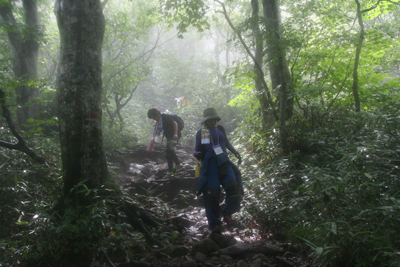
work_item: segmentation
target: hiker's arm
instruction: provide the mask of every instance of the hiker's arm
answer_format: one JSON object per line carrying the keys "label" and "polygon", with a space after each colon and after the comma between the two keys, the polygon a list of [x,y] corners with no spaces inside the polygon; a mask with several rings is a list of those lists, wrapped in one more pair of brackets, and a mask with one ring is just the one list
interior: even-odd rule
{"label": "hiker's arm", "polygon": [[220,126],[219,126],[221,131],[222,131],[225,137],[225,145],[228,150],[232,152],[235,156],[236,157],[238,158],[238,164],[241,164],[242,160],[240,155],[232,145],[229,141],[226,134],[224,127],[222,125]]}
{"label": "hiker's arm", "polygon": [[175,141],[178,137],[178,124],[174,121],[173,120],[174,130],[174,134],[173,138]]}
{"label": "hiker's arm", "polygon": [[231,143],[229,141],[227,137],[225,140],[225,142],[226,148],[234,154],[237,155],[235,154],[239,154],[238,153]]}
{"label": "hiker's arm", "polygon": [[233,153],[238,160],[238,164],[240,165],[242,161],[241,156],[230,143],[228,139],[226,137],[226,144],[225,144],[228,149]]}
{"label": "hiker's arm", "polygon": [[229,141],[227,137],[226,132],[223,126],[221,125],[217,127],[219,127],[219,128],[223,133],[225,137],[225,144],[226,148],[234,154],[238,154],[238,153],[231,143]]}
{"label": "hiker's arm", "polygon": [[201,152],[201,130],[198,130],[196,133],[195,140],[195,144],[194,153],[199,152]]}
{"label": "hiker's arm", "polygon": [[203,156],[202,153],[201,136],[201,130],[198,130],[196,134],[195,141],[194,156],[199,160],[201,160]]}

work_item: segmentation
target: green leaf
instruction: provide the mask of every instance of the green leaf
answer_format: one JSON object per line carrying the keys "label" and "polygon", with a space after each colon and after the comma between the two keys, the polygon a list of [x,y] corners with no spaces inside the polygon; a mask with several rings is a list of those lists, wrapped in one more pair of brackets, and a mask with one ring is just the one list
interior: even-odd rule
{"label": "green leaf", "polygon": [[321,247],[317,247],[316,250],[316,254],[319,256],[321,256],[323,252],[323,248]]}
{"label": "green leaf", "polygon": [[331,229],[334,234],[337,234],[337,226],[336,222],[332,222],[331,226],[332,228]]}
{"label": "green leaf", "polygon": [[367,178],[372,179],[373,178],[372,175],[371,175],[368,173],[364,173],[364,174]]}
{"label": "green leaf", "polygon": [[400,204],[398,200],[393,197],[390,198],[390,199],[396,206],[396,207],[400,208]]}

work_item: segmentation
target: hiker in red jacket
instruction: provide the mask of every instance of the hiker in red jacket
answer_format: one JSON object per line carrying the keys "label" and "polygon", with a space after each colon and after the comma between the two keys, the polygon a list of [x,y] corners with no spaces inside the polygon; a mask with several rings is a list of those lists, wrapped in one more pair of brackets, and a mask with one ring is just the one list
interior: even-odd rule
{"label": "hiker in red jacket", "polygon": [[176,149],[179,132],[178,129],[178,123],[174,120],[172,116],[167,114],[162,113],[154,108],[149,109],[147,114],[149,119],[152,119],[156,121],[155,128],[155,135],[160,135],[162,132],[167,140],[166,150],[165,150],[168,167],[169,172],[173,172],[173,163],[175,163],[178,167],[180,164],[179,160],[176,154]]}

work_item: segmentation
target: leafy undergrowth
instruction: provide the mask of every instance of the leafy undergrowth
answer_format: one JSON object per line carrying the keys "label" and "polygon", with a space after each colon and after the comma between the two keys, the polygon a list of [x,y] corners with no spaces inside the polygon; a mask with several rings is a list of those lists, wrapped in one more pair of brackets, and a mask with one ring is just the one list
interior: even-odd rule
{"label": "leafy undergrowth", "polygon": [[[3,176],[2,186],[1,209],[1,218],[2,231],[0,239],[0,260],[1,266],[88,266],[94,261],[107,262],[111,259],[117,262],[124,262],[130,259],[140,258],[146,247],[143,235],[126,222],[126,216],[122,210],[123,203],[135,202],[123,193],[114,184],[108,184],[99,189],[89,191],[81,184],[74,189],[78,192],[87,194],[90,199],[88,205],[71,207],[63,210],[62,214],[54,212],[62,189],[62,184],[58,175],[53,177],[47,172],[41,171],[32,166],[31,175],[18,179],[7,179]],[[166,234],[153,232],[157,235]],[[46,177],[46,179],[38,178],[34,177]]]}
{"label": "leafy undergrowth", "polygon": [[339,110],[326,114],[314,114],[313,120],[296,115],[288,125],[292,153],[287,156],[280,156],[278,148],[278,135],[272,131],[270,142],[263,142],[264,156],[256,162],[255,171],[251,174],[253,178],[249,183],[253,197],[248,209],[264,226],[284,234],[289,238],[296,241],[300,247],[308,246],[311,250],[317,266],[399,266],[400,262],[400,176],[400,115],[396,104],[384,111],[364,112],[358,114],[343,110]]}
{"label": "leafy undergrowth", "polygon": [[[86,194],[90,198],[88,204],[84,206],[72,207],[64,209],[62,214],[55,211],[62,192],[62,173],[59,167],[38,165],[32,162],[23,153],[0,148],[0,266],[89,266],[95,259],[106,263],[110,258],[124,262],[128,259],[133,259],[142,253],[145,247],[143,235],[126,222],[126,217],[122,211],[122,203],[135,202],[119,190],[115,184],[107,184],[98,190],[90,191],[82,184],[76,185],[75,192]],[[49,139],[33,144],[37,151],[43,145],[43,152],[53,164],[57,162],[57,143]]]}

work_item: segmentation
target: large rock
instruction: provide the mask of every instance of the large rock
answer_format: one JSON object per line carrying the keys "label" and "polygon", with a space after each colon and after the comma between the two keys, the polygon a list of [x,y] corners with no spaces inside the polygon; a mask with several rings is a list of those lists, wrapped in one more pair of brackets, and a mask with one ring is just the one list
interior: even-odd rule
{"label": "large rock", "polygon": [[206,238],[194,244],[192,248],[191,255],[196,255],[197,252],[199,252],[205,255],[210,255],[215,252],[216,252],[221,249],[220,248],[214,241],[208,238]]}
{"label": "large rock", "polygon": [[227,247],[223,249],[220,249],[217,253],[221,255],[240,256],[249,252],[254,251],[254,247],[246,243],[238,243],[234,245]]}
{"label": "large rock", "polygon": [[237,240],[232,236],[217,234],[211,233],[213,234],[210,234],[209,238],[215,242],[221,249],[226,248],[230,246],[237,244]]}

